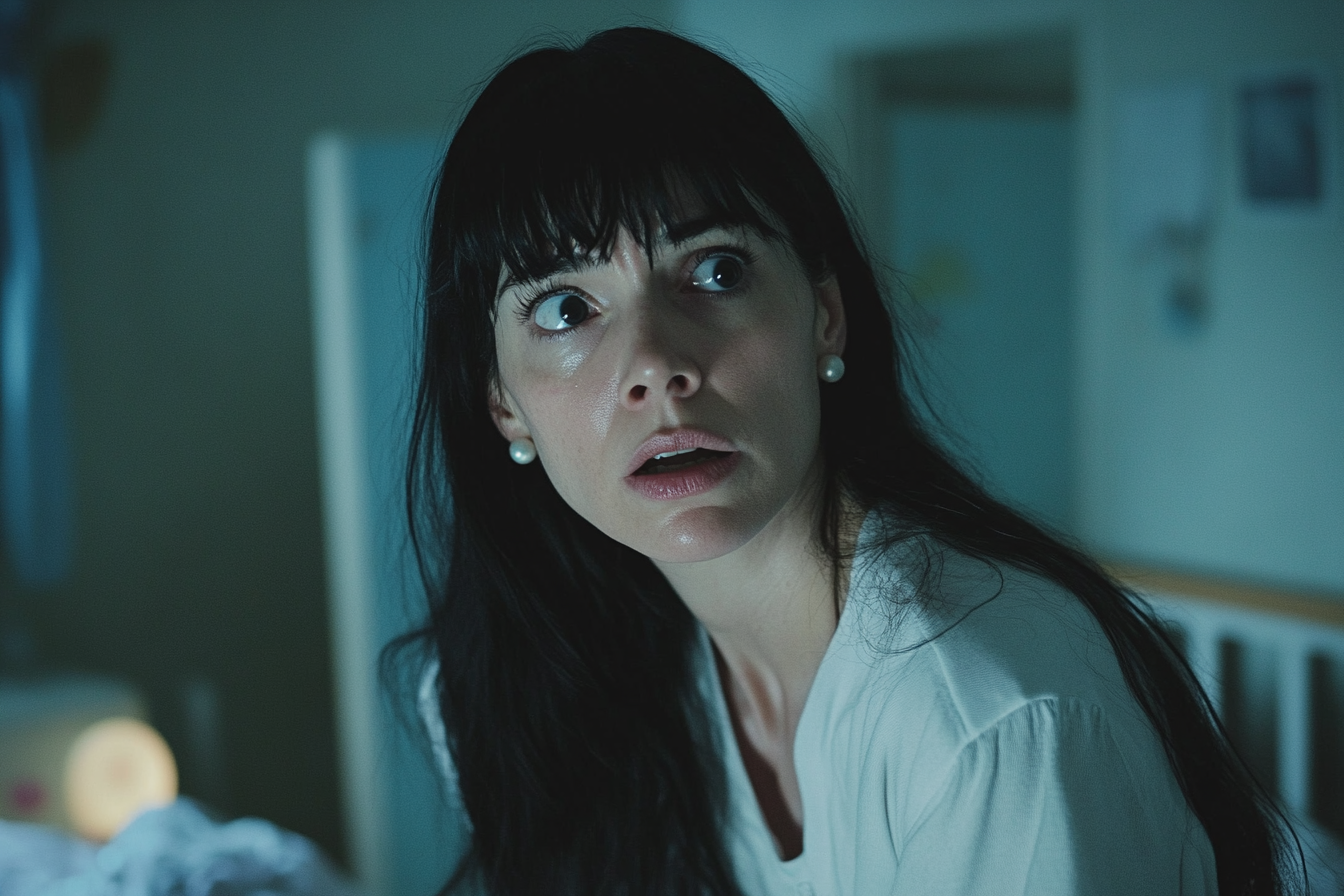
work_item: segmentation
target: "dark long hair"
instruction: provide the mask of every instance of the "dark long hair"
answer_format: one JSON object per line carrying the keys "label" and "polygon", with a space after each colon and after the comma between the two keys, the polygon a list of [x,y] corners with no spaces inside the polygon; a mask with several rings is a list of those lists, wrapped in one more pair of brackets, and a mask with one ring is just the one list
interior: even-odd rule
{"label": "dark long hair", "polygon": [[597,531],[562,501],[539,464],[513,465],[490,416],[488,398],[497,370],[494,336],[495,297],[502,269],[524,277],[544,268],[561,247],[607,254],[621,228],[645,245],[674,215],[672,193],[690,191],[711,212],[787,242],[812,278],[836,277],[848,316],[847,376],[823,391],[821,440],[828,480],[819,542],[839,566],[841,493],[863,506],[893,508],[902,525],[892,538],[921,539],[1040,574],[1075,594],[1105,630],[1132,692],[1161,740],[1184,795],[1212,842],[1222,894],[1272,894],[1287,888],[1289,853],[1277,812],[1230,747],[1190,669],[1139,599],[1123,590],[1086,556],[990,496],[937,445],[914,410],[900,338],[873,269],[838,195],[796,128],[751,78],[715,53],[667,32],[628,27],[599,33],[579,46],[536,49],[509,62],[485,85],[447,150],[430,208],[422,357],[408,485],[408,510],[430,597],[429,636],[441,660],[439,700],[473,833],[471,848],[454,881],[477,876],[490,894],[736,893],[722,835],[724,772],[695,677],[695,621],[650,560]]}

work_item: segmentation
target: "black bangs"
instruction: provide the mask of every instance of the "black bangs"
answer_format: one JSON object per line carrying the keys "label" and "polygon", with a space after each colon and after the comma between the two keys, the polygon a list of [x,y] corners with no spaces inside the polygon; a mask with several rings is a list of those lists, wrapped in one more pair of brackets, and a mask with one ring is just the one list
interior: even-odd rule
{"label": "black bangs", "polygon": [[550,275],[566,259],[591,255],[607,262],[619,233],[626,230],[647,253],[663,232],[675,232],[677,225],[691,218],[707,218],[722,226],[748,226],[769,237],[778,236],[738,182],[722,176],[722,172],[680,167],[614,172],[597,168],[568,172],[559,165],[530,185],[532,189],[502,198],[493,230],[500,240],[492,253],[516,280],[535,280]]}
{"label": "black bangs", "polygon": [[[768,238],[793,238],[773,223],[787,219],[771,200],[783,194],[784,177],[770,177],[770,166],[761,162],[780,150],[779,140],[798,142],[797,134],[754,82],[731,64],[695,46],[682,66],[650,56],[674,56],[687,51],[679,40],[633,53],[603,46],[599,38],[576,50],[545,49],[518,58],[495,77],[462,123],[450,149],[439,198],[436,226],[446,226],[457,265],[468,264],[484,284],[493,275],[491,301],[501,268],[516,280],[540,280],[574,257],[609,258],[619,233],[626,230],[645,250],[687,218],[708,219],[717,225],[750,227]],[[662,75],[671,69],[687,73],[671,81]],[[738,89],[724,91],[726,79]]]}

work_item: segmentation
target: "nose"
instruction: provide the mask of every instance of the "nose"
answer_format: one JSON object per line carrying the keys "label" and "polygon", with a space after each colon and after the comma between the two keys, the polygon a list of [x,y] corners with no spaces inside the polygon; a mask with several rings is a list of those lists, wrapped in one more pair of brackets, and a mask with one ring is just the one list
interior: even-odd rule
{"label": "nose", "polygon": [[696,394],[702,384],[702,371],[691,350],[687,321],[667,320],[668,315],[650,311],[640,315],[638,320],[630,322],[631,340],[621,388],[621,401],[625,407],[635,410],[667,398],[684,399]]}

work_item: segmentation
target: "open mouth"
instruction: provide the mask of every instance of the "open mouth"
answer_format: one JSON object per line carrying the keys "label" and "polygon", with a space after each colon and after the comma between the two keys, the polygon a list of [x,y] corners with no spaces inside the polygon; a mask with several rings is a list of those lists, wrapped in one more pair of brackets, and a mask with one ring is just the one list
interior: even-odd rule
{"label": "open mouth", "polygon": [[633,475],[639,476],[680,471],[720,458],[729,456],[731,452],[719,451],[698,447],[681,451],[670,451],[655,455],[638,468]]}

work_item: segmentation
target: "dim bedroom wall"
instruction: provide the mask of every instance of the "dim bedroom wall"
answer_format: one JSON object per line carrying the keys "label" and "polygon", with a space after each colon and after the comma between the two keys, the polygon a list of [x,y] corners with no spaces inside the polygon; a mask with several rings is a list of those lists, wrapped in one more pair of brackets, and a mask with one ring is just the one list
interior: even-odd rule
{"label": "dim bedroom wall", "polygon": [[[909,52],[1066,33],[1073,49],[1075,232],[1072,417],[1075,471],[1071,528],[1105,557],[1338,595],[1344,591],[1344,296],[1344,136],[1344,40],[1344,5],[1335,0],[1007,0],[840,0],[829,4],[679,0],[675,21],[692,33],[720,37],[743,59],[769,72],[774,91],[794,106],[850,176],[881,164],[866,156],[877,103],[854,81],[859,62]],[[1207,127],[1200,166],[1209,183],[1200,237],[1191,263],[1201,304],[1193,320],[1172,313],[1172,285],[1182,250],[1140,245],[1126,233],[1119,147],[1125,137],[1124,111],[1136,94],[1192,87],[1202,94]],[[1305,70],[1315,79],[1326,195],[1308,210],[1269,207],[1246,196],[1240,99],[1246,85]],[[865,182],[854,193],[881,245],[882,191]]]}
{"label": "dim bedroom wall", "polygon": [[[339,857],[343,852],[337,785],[314,403],[304,169],[308,141],[317,131],[443,135],[475,84],[525,39],[557,29],[573,33],[662,13],[659,2],[316,2],[162,2],[55,0],[42,7],[42,43],[47,49],[95,38],[111,49],[106,98],[87,137],[47,158],[47,217],[53,297],[64,331],[75,460],[78,547],[71,579],[41,593],[0,581],[32,624],[43,665],[120,675],[144,690],[152,716],[183,760],[183,791],[216,801],[225,812],[260,815],[313,837]],[[188,706],[216,708],[218,744],[192,745]]]}

